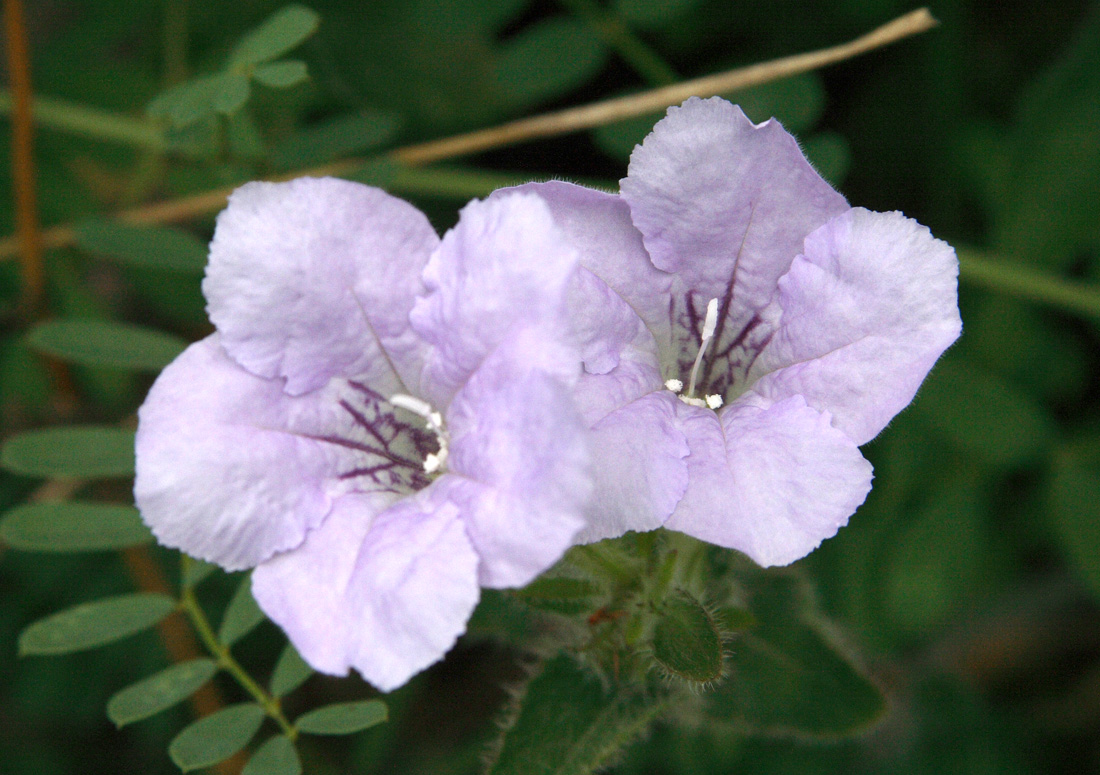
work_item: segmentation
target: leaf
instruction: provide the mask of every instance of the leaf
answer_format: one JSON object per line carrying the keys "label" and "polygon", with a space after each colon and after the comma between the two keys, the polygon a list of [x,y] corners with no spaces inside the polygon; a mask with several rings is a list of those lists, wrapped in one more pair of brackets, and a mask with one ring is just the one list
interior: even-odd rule
{"label": "leaf", "polygon": [[594,140],[603,151],[614,158],[624,161],[629,159],[635,147],[640,144],[653,129],[654,125],[663,117],[663,113],[657,112],[634,117],[603,125],[594,129],[592,133]]}
{"label": "leaf", "polygon": [[127,369],[159,371],[178,356],[187,347],[187,342],[179,337],[150,328],[109,321],[86,319],[59,319],[38,324],[28,335],[28,344],[35,349],[63,360],[90,366],[103,366]]}
{"label": "leaf", "polygon": [[364,701],[333,704],[310,711],[299,717],[294,724],[301,733],[323,735],[342,735],[351,734],[385,722],[388,716],[386,705],[380,700],[374,699]]}
{"label": "leaf", "polygon": [[581,579],[564,577],[539,578],[514,594],[525,603],[535,608],[544,609],[566,614],[575,614],[595,608],[595,599],[601,589],[593,582]]}
{"label": "leaf", "polygon": [[210,575],[219,569],[217,565],[187,556],[183,556],[186,561],[184,566],[183,581],[184,585],[191,587],[195,587]]}
{"label": "leaf", "polygon": [[248,76],[237,73],[222,73],[195,79],[169,89],[150,102],[146,109],[149,116],[167,119],[173,128],[186,127],[218,114],[229,115],[240,109],[249,100],[250,88]]}
{"label": "leaf", "polygon": [[722,636],[712,616],[702,604],[687,592],[679,592],[662,603],[652,638],[652,657],[666,674],[696,685],[707,685],[720,679],[723,674],[723,649]]}
{"label": "leaf", "polygon": [[176,601],[167,595],[146,593],[132,593],[107,598],[84,604],[53,614],[30,625],[19,636],[19,655],[55,655],[90,649],[110,643],[154,626],[176,608]]}
{"label": "leaf", "polygon": [[316,12],[302,5],[292,3],[268,17],[260,26],[243,36],[231,53],[228,60],[228,67],[232,69],[245,67],[270,61],[279,57],[298,46],[313,34],[319,26],[320,18]]}
{"label": "leaf", "polygon": [[288,643],[279,658],[274,669],[270,684],[270,691],[276,697],[282,697],[294,691],[313,675],[314,671],[302,658],[292,644]]}
{"label": "leaf", "polygon": [[131,506],[76,502],[59,503],[33,503],[20,505],[10,510],[0,522],[0,537],[13,548],[25,551],[72,552],[115,550],[150,542],[153,536],[142,521],[139,512]]}
{"label": "leaf", "polygon": [[320,164],[334,159],[380,146],[391,141],[396,135],[401,123],[397,113],[371,110],[339,117],[302,130],[271,150],[270,162],[281,169],[292,169]]}
{"label": "leaf", "polygon": [[925,633],[942,622],[973,594],[981,579],[989,538],[983,529],[983,517],[986,507],[977,478],[973,475],[961,474],[941,479],[934,484],[927,501],[920,510],[910,516],[890,547],[892,553],[887,564],[883,592],[884,604],[894,621],[913,633]]}
{"label": "leaf", "polygon": [[650,0],[613,0],[612,7],[615,13],[623,18],[626,22],[644,29],[657,29],[671,22],[678,17],[683,15],[699,4],[701,0],[664,0],[657,2]]}
{"label": "leaf", "polygon": [[607,48],[585,23],[565,17],[544,20],[504,43],[500,48],[495,73],[497,92],[505,105],[518,108],[563,95],[587,82],[602,69],[607,58]]}
{"label": "leaf", "polygon": [[863,675],[812,607],[808,590],[798,577],[789,571],[762,570],[727,553],[732,573],[757,623],[732,642],[728,659],[729,678],[708,695],[707,711],[712,718],[730,723],[736,728],[760,734],[805,736],[820,739],[840,738],[869,728],[885,715],[886,703],[880,690]]}
{"label": "leaf", "polygon": [[81,249],[133,265],[183,273],[202,274],[207,260],[207,247],[191,233],[181,229],[163,226],[141,226],[123,223],[116,220],[91,219],[80,222],[75,228],[76,242]]}
{"label": "leaf", "polygon": [[1096,596],[1100,596],[1100,472],[1085,464],[1074,455],[1064,454],[1057,458],[1047,486],[1050,515],[1062,548],[1072,565]]}
{"label": "leaf", "polygon": [[253,78],[267,87],[278,89],[287,88],[306,82],[309,77],[307,65],[303,62],[298,60],[288,60],[259,66],[253,73]]}
{"label": "leaf", "polygon": [[0,449],[0,466],[18,474],[42,477],[76,477],[85,478],[130,476],[134,470],[134,431],[118,428],[94,426],[68,426],[24,432],[9,438]]}
{"label": "leaf", "polygon": [[256,703],[246,702],[229,706],[190,724],[171,741],[168,751],[173,762],[185,772],[215,764],[228,758],[245,747],[258,730],[265,716],[264,710]]}
{"label": "leaf", "polygon": [[851,154],[847,140],[841,134],[826,131],[817,133],[801,140],[805,155],[819,174],[835,187],[844,181],[851,162]]}
{"label": "leaf", "polygon": [[738,90],[731,94],[731,99],[736,102],[753,122],[763,122],[775,117],[789,132],[798,133],[810,129],[817,123],[825,108],[825,92],[820,75],[812,72],[796,75],[756,86]]}
{"label": "leaf", "polygon": [[217,664],[209,659],[192,659],[172,666],[119,691],[107,701],[107,716],[119,727],[152,716],[180,702],[192,694],[211,679],[217,671]]}
{"label": "leaf", "polygon": [[487,771],[490,775],[586,775],[603,766],[628,744],[646,731],[664,705],[662,699],[619,686],[609,689],[596,677],[586,672],[569,656],[559,655],[544,664],[543,669],[528,684],[496,745],[496,756]]}
{"label": "leaf", "polygon": [[1015,386],[955,353],[940,361],[924,385],[915,406],[922,420],[943,438],[994,466],[1018,466],[1037,459],[1054,438],[1055,425],[1046,408]]}
{"label": "leaf", "polygon": [[283,735],[276,735],[259,747],[242,770],[240,775],[300,775],[302,771],[302,765],[296,749],[293,742]]}
{"label": "leaf", "polygon": [[246,574],[239,585],[228,605],[218,632],[218,640],[227,646],[231,646],[247,634],[263,621],[265,616],[255,600],[251,592],[251,574]]}

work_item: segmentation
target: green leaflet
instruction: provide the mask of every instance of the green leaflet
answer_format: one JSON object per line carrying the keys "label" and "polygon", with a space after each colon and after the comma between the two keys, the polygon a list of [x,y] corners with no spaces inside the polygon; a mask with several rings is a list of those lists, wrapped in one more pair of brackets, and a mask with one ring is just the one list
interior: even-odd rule
{"label": "green leaflet", "polygon": [[28,343],[33,348],[63,360],[84,365],[138,370],[159,371],[178,356],[187,347],[187,342],[177,336],[146,327],[104,320],[84,319],[57,319],[38,324],[28,335]]}
{"label": "green leaflet", "polygon": [[260,746],[243,769],[240,775],[299,775],[302,771],[302,765],[293,742],[283,735],[276,735]]}
{"label": "green leaflet", "polygon": [[201,274],[206,264],[207,246],[191,233],[182,229],[165,226],[134,225],[106,219],[90,219],[79,222],[75,228],[76,244],[85,251],[117,260],[131,265],[191,274]]}
{"label": "green leaflet", "polygon": [[246,746],[258,730],[265,716],[263,709],[255,703],[246,702],[230,706],[190,724],[173,739],[168,749],[171,760],[185,772],[209,766],[230,757]]}
{"label": "green leaflet", "polygon": [[107,715],[117,727],[147,718],[180,702],[192,694],[213,677],[218,668],[212,660],[203,658],[192,660],[174,665],[121,690],[111,697],[107,704]]}
{"label": "green leaflet", "polygon": [[19,655],[50,655],[63,654],[102,646],[154,626],[176,608],[176,601],[166,595],[145,593],[132,593],[105,598],[61,611],[31,624],[19,636]]}
{"label": "green leaflet", "polygon": [[9,438],[0,449],[0,465],[10,471],[30,476],[47,477],[76,477],[85,478],[130,476],[134,470],[134,432],[122,428],[91,426],[69,426],[24,432]]}
{"label": "green leaflet", "polygon": [[153,536],[143,523],[137,510],[130,506],[74,502],[22,504],[8,511],[0,522],[0,537],[13,548],[26,551],[75,552],[114,550],[150,542]]}
{"label": "green leaflet", "polygon": [[315,672],[301,657],[292,644],[288,643],[281,654],[274,668],[270,683],[270,690],[273,696],[282,697],[292,692],[303,684]]}
{"label": "green leaflet", "polygon": [[344,735],[358,732],[384,722],[388,717],[387,706],[380,700],[367,700],[358,702],[337,703],[312,710],[297,718],[294,724],[302,733],[320,735]]}
{"label": "green leaflet", "polygon": [[254,599],[251,592],[251,574],[245,574],[228,605],[218,632],[217,639],[227,646],[231,646],[250,632],[264,620],[265,616]]}

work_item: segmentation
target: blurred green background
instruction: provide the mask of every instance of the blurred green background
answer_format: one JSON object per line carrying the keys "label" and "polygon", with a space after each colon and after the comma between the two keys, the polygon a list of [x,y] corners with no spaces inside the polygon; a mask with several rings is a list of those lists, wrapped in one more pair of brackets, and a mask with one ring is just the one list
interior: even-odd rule
{"label": "blurred green background", "polygon": [[[800,564],[839,631],[889,698],[890,713],[877,728],[850,740],[826,742],[747,734],[737,729],[660,724],[611,768],[613,773],[685,775],[728,773],[1100,773],[1100,103],[1100,5],[1079,0],[1038,4],[1019,0],[946,0],[929,6],[942,25],[928,33],[824,70],[730,95],[755,121],[776,115],[853,205],[904,211],[956,246],[964,260],[960,297],[965,334],[936,368],[913,405],[864,450],[877,469],[874,490],[845,530]],[[282,5],[264,0],[37,0],[26,7],[39,116],[34,157],[42,225],[79,224],[76,244],[46,251],[44,303],[29,315],[18,259],[0,258],[0,436],[58,424],[124,422],[140,403],[152,376],[131,370],[57,365],[26,335],[38,317],[74,317],[148,325],[192,341],[208,332],[200,292],[201,248],[212,231],[212,214],[186,219],[146,261],[100,219],[121,210],[412,143],[848,40],[913,7],[893,0],[611,0],[316,0],[319,30],[289,55],[307,64],[310,80],[251,84],[251,97],[231,118],[202,118],[166,132],[144,115],[146,105],[174,83],[219,71],[236,41]],[[108,696],[168,662],[155,632],[100,650],[64,657],[16,657],[17,634],[33,620],[75,603],[133,589],[140,562],[127,554],[57,555],[18,552],[0,544],[0,773],[175,773],[164,745],[190,717],[186,706],[117,732],[103,713]],[[356,737],[312,740],[302,747],[308,773],[476,773],[507,684],[517,678],[516,654],[472,636],[441,664],[390,697],[391,722]],[[563,178],[613,185],[654,116],[412,171],[374,162],[353,173],[416,202],[443,231],[464,201],[508,180]],[[241,659],[267,671],[282,641],[267,622],[241,643]],[[295,703],[365,696],[364,685],[313,677]],[[7,509],[36,493],[43,480],[0,472],[0,508]],[[11,180],[11,102],[5,91],[0,122],[0,178]],[[116,480],[85,486],[84,497],[125,502],[128,482]],[[211,610],[225,606],[237,582],[223,578],[203,589]],[[16,230],[11,186],[0,189],[0,237]],[[176,560],[166,552],[155,556],[173,574]],[[231,701],[239,690],[227,682],[218,688]]]}

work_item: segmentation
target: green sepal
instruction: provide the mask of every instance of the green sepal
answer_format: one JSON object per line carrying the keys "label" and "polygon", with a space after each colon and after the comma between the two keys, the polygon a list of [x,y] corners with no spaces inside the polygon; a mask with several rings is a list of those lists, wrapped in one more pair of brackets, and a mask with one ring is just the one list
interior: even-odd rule
{"label": "green sepal", "polygon": [[99,647],[154,626],[175,609],[176,601],[167,595],[148,593],[132,593],[102,599],[73,607],[54,614],[29,625],[19,636],[19,652],[21,656],[34,655],[57,655]]}
{"label": "green sepal", "polygon": [[723,678],[724,662],[723,636],[712,615],[703,604],[686,591],[679,591],[660,603],[653,632],[651,656],[661,670],[667,675],[684,681],[693,686],[708,686]]}
{"label": "green sepal", "polygon": [[243,749],[257,732],[265,716],[264,710],[256,703],[247,702],[229,706],[194,722],[181,731],[169,744],[168,753],[173,762],[185,772],[209,766],[224,760]]}
{"label": "green sepal", "polygon": [[109,718],[118,727],[150,717],[184,700],[212,678],[218,670],[216,663],[210,659],[200,658],[174,665],[125,688],[113,695],[108,701],[106,711]]}
{"label": "green sepal", "polygon": [[364,701],[339,703],[326,706],[309,711],[295,720],[294,725],[301,733],[319,735],[345,735],[361,731],[385,722],[388,717],[387,707],[381,700],[374,699]]}
{"label": "green sepal", "polygon": [[82,552],[116,550],[150,542],[153,537],[134,507],[122,505],[78,502],[32,503],[17,506],[6,513],[0,523],[0,537],[12,548],[25,551],[61,552]]}

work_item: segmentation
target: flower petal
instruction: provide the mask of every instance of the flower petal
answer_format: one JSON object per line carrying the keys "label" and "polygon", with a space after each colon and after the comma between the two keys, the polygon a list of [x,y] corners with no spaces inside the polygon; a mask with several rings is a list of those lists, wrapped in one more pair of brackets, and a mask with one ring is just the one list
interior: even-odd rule
{"label": "flower petal", "polygon": [[678,276],[673,291],[672,318],[678,377],[685,380],[698,350],[707,306],[711,299],[719,299],[717,324],[701,385],[704,393],[725,394],[742,376],[740,350],[756,326],[758,312],[770,301],[779,278],[788,270],[808,234],[830,218],[848,209],[845,200],[812,169],[792,136],[773,120],[755,126],[740,109],[721,99],[692,99],[670,110],[632,155],[627,177],[621,181],[622,192],[655,266]]}
{"label": "flower petal", "polygon": [[162,543],[233,570],[250,567],[278,552],[299,545],[308,529],[318,526],[330,509],[330,478],[350,453],[348,449],[320,442],[315,437],[344,432],[342,419],[330,411],[333,405],[322,392],[299,398],[284,395],[281,381],[261,379],[239,367],[223,350],[217,333],[189,347],[159,375],[137,417],[135,499],[144,519]]}
{"label": "flower petal", "polygon": [[677,418],[679,399],[666,389],[648,394],[610,413],[592,428],[593,467],[595,482],[594,496],[588,510],[589,525],[575,538],[575,543],[587,543],[622,535],[628,531],[648,531],[662,526],[673,512],[688,487],[688,468],[685,459],[690,451]]}
{"label": "flower petal", "polygon": [[832,220],[806,238],[805,251],[779,283],[779,296],[768,312],[777,318],[771,342],[764,348],[749,374],[752,390],[776,402],[792,395],[803,395],[811,406],[832,414],[834,424],[861,445],[875,436],[897,412],[906,406],[939,356],[959,335],[961,327],[957,303],[958,261],[949,245],[932,237],[926,228],[898,213],[874,213],[858,207]]}
{"label": "flower petal", "polygon": [[831,425],[829,415],[810,408],[799,396],[771,405],[743,400],[724,409],[720,417],[709,410],[682,405],[681,419],[692,452],[687,459],[690,481],[687,492],[666,526],[715,544],[742,551],[762,566],[786,565],[806,555],[845,524],[870,491],[871,467],[848,436]]}
{"label": "flower petal", "polygon": [[[645,324],[663,353],[670,347],[669,296],[673,276],[654,267],[643,244],[641,233],[635,228],[625,201],[619,196],[561,181],[531,183],[495,192],[494,197],[511,192],[531,193],[540,197],[549,206],[555,222],[565,233],[578,252],[581,266],[602,282],[601,293],[609,297],[613,295],[626,304]],[[592,316],[601,312],[606,316],[608,305],[573,290],[570,307],[572,317],[579,315]],[[611,326],[623,327],[620,322]]]}
{"label": "flower petal", "polygon": [[575,352],[549,341],[522,336],[495,351],[471,377],[452,403],[446,418],[451,436],[448,483],[450,499],[459,505],[470,538],[481,559],[480,584],[490,587],[512,587],[526,584],[560,558],[584,524],[583,514],[592,488],[585,427],[572,402],[567,385],[553,370],[557,361],[575,361]]}
{"label": "flower petal", "polygon": [[458,225],[446,234],[422,275],[429,292],[418,300],[410,315],[414,329],[431,347],[421,382],[421,394],[437,407],[444,407],[486,357],[518,328],[541,326],[548,337],[565,336],[568,329],[564,306],[565,294],[578,257],[561,230],[556,227],[545,203],[533,195],[513,194],[482,202],[474,200],[463,209]]}
{"label": "flower petal", "polygon": [[250,183],[236,190],[218,219],[203,287],[210,317],[223,336],[224,348],[246,369],[266,378],[286,377],[286,391],[295,395],[317,389],[336,376],[365,380],[387,395],[409,391],[400,384],[417,384],[421,345],[409,329],[408,314],[421,287],[420,273],[439,239],[424,215],[409,204],[373,187],[331,178],[302,178],[285,183]]}
{"label": "flower petal", "polygon": [[385,503],[381,496],[348,495],[338,500],[323,528],[312,532],[300,548],[264,563],[253,573],[253,592],[262,609],[288,633],[305,660],[324,673],[343,674],[352,666],[382,692],[396,689],[417,673],[440,659],[461,635],[478,599],[477,557],[468,540],[455,506],[443,500],[435,485],[374,515]]}

